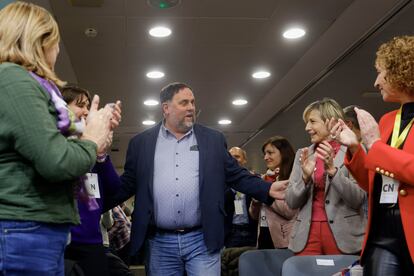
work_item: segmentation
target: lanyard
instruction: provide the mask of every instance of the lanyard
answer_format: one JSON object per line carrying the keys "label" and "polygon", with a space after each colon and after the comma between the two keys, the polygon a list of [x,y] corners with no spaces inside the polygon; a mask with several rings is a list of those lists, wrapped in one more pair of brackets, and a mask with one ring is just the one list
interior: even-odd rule
{"label": "lanyard", "polygon": [[405,128],[399,136],[398,134],[400,129],[401,123],[401,121],[402,105],[396,115],[392,136],[391,143],[391,147],[398,148],[401,146],[401,145],[405,140],[412,125],[414,121],[414,117]]}

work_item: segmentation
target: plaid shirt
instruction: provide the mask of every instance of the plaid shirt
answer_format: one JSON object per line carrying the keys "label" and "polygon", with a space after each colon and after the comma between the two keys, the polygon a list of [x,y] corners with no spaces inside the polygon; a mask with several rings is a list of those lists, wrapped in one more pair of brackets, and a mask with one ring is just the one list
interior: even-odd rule
{"label": "plaid shirt", "polygon": [[122,249],[130,240],[131,224],[128,218],[120,206],[117,206],[112,209],[112,214],[114,222],[113,226],[109,229],[108,234],[109,235],[110,247],[116,251]]}

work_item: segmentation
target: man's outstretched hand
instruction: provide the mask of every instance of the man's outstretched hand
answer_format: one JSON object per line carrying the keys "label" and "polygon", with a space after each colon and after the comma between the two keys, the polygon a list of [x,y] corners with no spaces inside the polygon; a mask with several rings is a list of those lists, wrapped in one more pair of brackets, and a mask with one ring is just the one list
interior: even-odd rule
{"label": "man's outstretched hand", "polygon": [[289,181],[287,180],[283,180],[281,181],[277,181],[273,182],[269,191],[269,195],[273,198],[279,200],[284,200],[285,198],[286,189],[288,185]]}

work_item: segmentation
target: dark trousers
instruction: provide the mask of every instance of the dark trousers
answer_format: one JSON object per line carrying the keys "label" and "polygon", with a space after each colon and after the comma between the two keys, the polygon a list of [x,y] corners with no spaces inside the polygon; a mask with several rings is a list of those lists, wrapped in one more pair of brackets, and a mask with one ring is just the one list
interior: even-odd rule
{"label": "dark trousers", "polygon": [[228,248],[239,247],[243,247],[247,246],[254,247],[256,246],[257,240],[256,232],[251,230],[249,226],[250,225],[232,225],[232,228],[231,232],[226,239],[225,243],[225,247]]}
{"label": "dark trousers", "polygon": [[108,263],[104,248],[102,244],[79,244],[71,243],[66,247],[65,254],[65,259],[69,259],[75,261],[82,269],[85,275],[86,276],[97,276],[95,275],[104,276],[109,276]]}
{"label": "dark trousers", "polygon": [[118,257],[122,259],[122,260],[125,264],[130,265],[130,259],[131,261],[130,254],[130,242],[128,242],[125,246],[118,250],[113,250],[113,251]]}
{"label": "dark trousers", "polygon": [[[374,186],[374,199],[376,203],[373,209],[373,215],[369,238],[361,260],[364,268],[364,275],[373,275],[377,276],[385,275],[389,276],[400,275],[414,275],[414,267],[407,244],[401,218],[400,208],[398,204],[390,205],[392,204],[384,205],[379,204],[381,191],[381,185]],[[375,184],[381,184],[381,180],[378,174],[375,178]],[[411,236],[411,233],[406,234]]]}
{"label": "dark trousers", "polygon": [[409,276],[414,275],[414,266],[411,259],[409,253],[407,257],[399,257],[395,254],[388,250],[371,244],[365,253],[364,276]]}
{"label": "dark trousers", "polygon": [[258,239],[258,249],[274,249],[274,245],[271,237],[270,232],[268,227],[260,227],[260,233]]}

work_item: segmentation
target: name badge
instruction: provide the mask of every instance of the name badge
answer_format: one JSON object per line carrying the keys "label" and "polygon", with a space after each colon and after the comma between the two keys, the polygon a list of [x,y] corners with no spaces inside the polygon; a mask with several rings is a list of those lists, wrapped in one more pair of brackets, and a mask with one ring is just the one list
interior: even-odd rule
{"label": "name badge", "polygon": [[235,212],[236,215],[242,215],[244,214],[243,209],[243,200],[239,199],[235,199],[237,200],[234,200],[234,204]]}
{"label": "name badge", "polygon": [[98,180],[98,175],[95,173],[88,173],[86,174],[85,185],[86,191],[87,191],[89,196],[92,197],[96,198],[100,198],[100,194]]}
{"label": "name badge", "polygon": [[260,227],[268,227],[268,223],[267,223],[265,211],[263,207],[262,207],[260,211]]}
{"label": "name badge", "polygon": [[333,259],[316,259],[316,262],[318,266],[334,266],[335,264]]}
{"label": "name badge", "polygon": [[382,175],[382,186],[381,190],[380,203],[383,204],[393,204],[397,203],[398,197],[398,193],[399,181],[396,180],[392,178]]}

